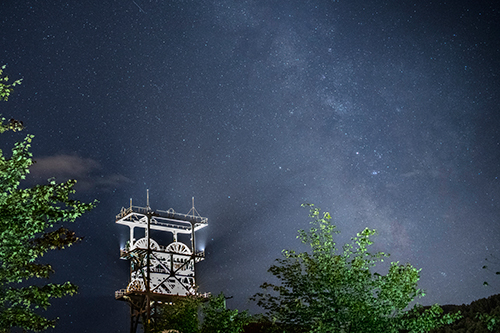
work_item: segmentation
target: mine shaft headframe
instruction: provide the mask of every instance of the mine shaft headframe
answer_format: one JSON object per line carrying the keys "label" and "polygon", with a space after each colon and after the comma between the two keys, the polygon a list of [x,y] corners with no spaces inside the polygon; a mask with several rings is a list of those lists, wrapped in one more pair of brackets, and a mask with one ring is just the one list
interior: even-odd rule
{"label": "mine shaft headframe", "polygon": [[[170,300],[174,297],[185,297],[191,295],[198,295],[195,288],[196,264],[204,258],[204,251],[196,251],[195,233],[208,225],[208,219],[199,215],[194,206],[194,197],[192,208],[187,214],[178,213],[171,209],[164,211],[151,209],[149,203],[149,190],[147,190],[147,207],[132,206],[132,198],[128,208],[122,208],[120,213],[116,217],[116,223],[129,226],[130,237],[125,248],[120,249],[120,258],[130,260],[130,279],[127,288],[116,292],[115,299],[129,302],[131,314],[131,332],[136,332],[138,324],[151,322],[156,312],[154,308],[160,303]],[[151,230],[173,233],[172,240],[168,246],[160,246],[151,236]],[[190,245],[186,244],[177,238],[177,234],[190,235]],[[145,229],[143,238],[136,240],[134,229]]]}

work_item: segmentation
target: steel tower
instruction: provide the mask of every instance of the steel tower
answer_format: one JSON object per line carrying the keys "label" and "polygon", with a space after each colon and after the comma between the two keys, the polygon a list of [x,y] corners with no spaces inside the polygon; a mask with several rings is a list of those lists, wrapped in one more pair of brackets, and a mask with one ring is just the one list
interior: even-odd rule
{"label": "steel tower", "polygon": [[[130,238],[125,247],[120,250],[120,259],[130,260],[130,276],[127,288],[115,292],[115,298],[129,303],[131,311],[131,333],[135,333],[140,322],[144,327],[154,323],[156,309],[160,304],[174,302],[177,298],[192,295],[197,295],[195,287],[195,264],[204,259],[204,251],[196,251],[195,232],[207,226],[208,219],[200,216],[194,207],[194,197],[191,210],[186,214],[177,213],[171,208],[166,211],[158,210],[152,210],[149,206],[149,190],[146,207],[133,206],[131,199],[129,208],[122,208],[120,212],[116,217],[116,223],[128,226],[130,230]],[[152,237],[152,231],[159,235],[159,232],[166,232],[172,235],[170,244],[160,245]],[[178,240],[178,234],[190,235],[190,244],[186,244]],[[144,237],[139,239],[134,238],[136,228],[144,229]]]}

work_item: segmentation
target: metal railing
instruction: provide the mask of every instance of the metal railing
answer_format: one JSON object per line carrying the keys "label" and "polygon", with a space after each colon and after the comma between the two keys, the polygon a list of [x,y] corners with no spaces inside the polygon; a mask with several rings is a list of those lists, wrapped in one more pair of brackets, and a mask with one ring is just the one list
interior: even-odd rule
{"label": "metal railing", "polygon": [[121,289],[116,291],[115,292],[115,299],[118,299],[122,297],[127,293],[126,289]]}
{"label": "metal railing", "polygon": [[[171,253],[185,256],[187,257],[191,255],[191,254],[184,253],[172,251],[167,251],[165,246],[164,246],[159,245],[159,249],[156,250],[152,249],[153,252],[156,252]],[[135,251],[135,250],[139,251],[143,251],[147,249],[137,248],[135,248],[131,250],[124,249],[120,249],[120,258],[126,258],[130,253]],[[195,252],[195,257],[200,258],[205,258],[205,250],[203,250]]]}
{"label": "metal railing", "polygon": [[200,216],[192,215],[185,214],[176,212],[171,208],[166,211],[161,210],[153,211],[147,210],[149,209],[145,207],[131,206],[132,207],[125,208],[123,207],[118,215],[116,215],[116,220],[122,219],[131,213],[137,213],[145,215],[148,213],[152,213],[153,216],[156,217],[170,218],[188,222],[192,222],[204,224],[208,224],[208,218]]}

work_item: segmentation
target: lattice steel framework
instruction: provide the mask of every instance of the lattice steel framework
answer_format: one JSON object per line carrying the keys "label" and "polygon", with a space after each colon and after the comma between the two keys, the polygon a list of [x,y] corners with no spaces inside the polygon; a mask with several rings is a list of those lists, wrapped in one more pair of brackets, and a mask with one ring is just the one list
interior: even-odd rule
{"label": "lattice steel framework", "polygon": [[[120,259],[130,260],[130,276],[129,283],[126,289],[116,291],[115,298],[129,303],[131,310],[131,333],[136,332],[138,324],[154,323],[156,309],[159,304],[167,302],[173,302],[177,298],[196,294],[195,285],[195,264],[204,260],[204,251],[196,251],[195,232],[207,226],[208,219],[200,216],[194,207],[194,197],[191,210],[186,214],[177,213],[172,208],[166,211],[158,210],[154,211],[149,206],[149,191],[148,193],[147,207],[132,206],[132,199],[128,208],[122,208],[120,213],[116,217],[116,223],[128,226],[130,230],[130,238],[125,248],[120,249]],[[172,242],[165,246],[159,244],[150,236],[153,230],[157,232],[167,232],[172,234]],[[145,229],[143,238],[135,240],[133,231],[137,228]],[[186,244],[178,240],[178,234],[190,235],[190,244]]]}

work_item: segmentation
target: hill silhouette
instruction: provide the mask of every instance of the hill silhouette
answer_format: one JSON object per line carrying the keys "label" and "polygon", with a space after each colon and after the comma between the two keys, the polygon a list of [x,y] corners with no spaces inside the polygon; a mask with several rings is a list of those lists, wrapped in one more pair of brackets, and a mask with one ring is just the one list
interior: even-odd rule
{"label": "hill silhouette", "polygon": [[[491,296],[474,301],[468,305],[464,304],[460,305],[443,305],[441,306],[445,313],[454,313],[460,310],[463,317],[459,320],[452,324],[430,331],[430,333],[489,333],[493,332],[497,333],[500,332],[500,294],[496,294]],[[491,322],[493,330],[488,330],[485,320],[481,320],[480,317],[485,314],[492,317],[496,317],[496,322]]]}
{"label": "hill silhouette", "polygon": [[[470,304],[454,305],[443,305],[441,306],[445,314],[450,313],[455,313],[460,311],[463,317],[459,320],[449,325],[444,326],[438,329],[431,330],[429,333],[500,333],[500,294],[496,294],[491,296],[474,301]],[[258,323],[251,323],[245,327],[244,333],[262,333],[267,332],[272,325],[269,323],[262,322]],[[493,319],[490,323],[490,331],[488,328],[486,319],[481,320],[481,315],[486,315]],[[295,332],[301,332],[298,328]]]}

